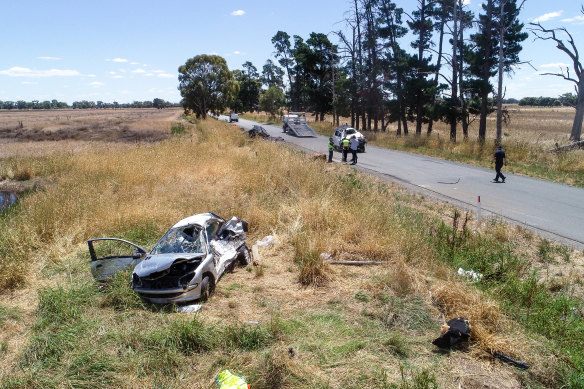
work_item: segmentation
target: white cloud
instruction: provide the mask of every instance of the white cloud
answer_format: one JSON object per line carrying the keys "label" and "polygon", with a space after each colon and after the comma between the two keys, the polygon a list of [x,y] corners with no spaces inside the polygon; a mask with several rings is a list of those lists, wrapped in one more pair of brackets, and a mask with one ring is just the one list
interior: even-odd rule
{"label": "white cloud", "polygon": [[233,52],[234,55],[238,55],[242,53],[241,52],[236,50],[236,51]]}
{"label": "white cloud", "polygon": [[134,69],[136,70],[132,70],[131,73],[145,73],[147,72],[143,69]]}
{"label": "white cloud", "polygon": [[559,10],[561,11],[558,11],[547,13],[536,18],[532,20],[535,23],[543,22],[561,16],[561,15],[563,12],[563,10]]}
{"label": "white cloud", "polygon": [[120,75],[115,75],[111,78],[117,79],[121,79],[125,77],[121,75]]}
{"label": "white cloud", "polygon": [[114,58],[112,59],[106,59],[106,61],[109,61],[119,63],[127,63],[128,61],[127,59],[121,58]]}
{"label": "white cloud", "polygon": [[13,67],[6,70],[0,70],[0,75],[4,75],[12,77],[26,77],[33,78],[52,77],[59,76],[64,77],[79,76],[83,75],[78,71],[76,70],[60,69],[40,70],[21,67]]}
{"label": "white cloud", "polygon": [[568,18],[560,20],[563,22],[570,22],[568,23],[575,22],[580,22],[584,23],[584,15],[578,15],[572,18]]}
{"label": "white cloud", "polygon": [[116,73],[115,71],[109,71],[108,74],[113,75],[117,74]]}
{"label": "white cloud", "polygon": [[143,75],[145,76],[150,77],[155,75],[152,73],[147,73]]}
{"label": "white cloud", "polygon": [[139,63],[137,62],[130,62],[131,65],[139,65]]}
{"label": "white cloud", "polygon": [[559,63],[555,63],[543,64],[539,66],[542,68],[557,68],[559,67],[564,68],[569,66],[569,64],[563,63],[557,62]]}
{"label": "white cloud", "polygon": [[94,81],[96,82],[91,82],[89,85],[97,87],[99,87],[105,84],[102,82]]}
{"label": "white cloud", "polygon": [[46,60],[62,60],[62,58],[49,56],[39,56],[41,57],[37,57],[37,59]]}
{"label": "white cloud", "polygon": [[161,73],[157,75],[157,77],[164,78],[174,78],[175,76],[171,74],[165,73]]}
{"label": "white cloud", "polygon": [[94,74],[88,74],[87,77],[91,78],[95,78],[97,76]]}
{"label": "white cloud", "polygon": [[231,13],[232,16],[241,16],[245,14],[245,11],[241,10],[236,10]]}

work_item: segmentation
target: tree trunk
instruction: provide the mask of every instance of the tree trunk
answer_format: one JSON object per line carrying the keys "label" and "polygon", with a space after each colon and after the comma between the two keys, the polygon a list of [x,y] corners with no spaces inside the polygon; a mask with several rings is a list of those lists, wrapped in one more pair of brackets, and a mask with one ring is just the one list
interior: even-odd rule
{"label": "tree trunk", "polygon": [[[468,139],[469,118],[466,101],[462,87],[463,85],[463,67],[462,48],[460,48],[459,75],[459,86],[460,90],[459,93],[461,109],[461,120],[463,135],[464,140]],[[464,41],[464,23],[460,23],[459,40],[461,47]],[[462,9],[462,4],[460,4],[460,5]]]}
{"label": "tree trunk", "polygon": [[499,45],[498,56],[498,76],[497,99],[496,133],[496,142],[499,146],[501,144],[502,136],[502,121],[503,81],[504,44],[505,26],[504,14],[505,0],[501,0],[500,5]]}
{"label": "tree trunk", "polygon": [[[442,9],[439,39],[438,56],[436,66],[436,71],[434,79],[434,83],[435,87],[438,87],[439,73],[441,69],[442,53],[443,48],[444,28],[447,13],[446,8],[443,4]],[[431,117],[428,124],[427,133],[428,137],[432,133],[433,127],[433,121]],[[432,99],[432,105],[434,105],[436,101],[436,95],[434,95]]]}
{"label": "tree trunk", "polygon": [[[421,66],[422,61],[424,52],[424,44],[423,46],[425,31],[424,24],[426,16],[426,5],[425,0],[421,0],[420,5],[419,11],[420,15],[420,25],[419,36],[418,59],[419,63],[418,68],[418,73],[417,75],[419,81],[426,76],[421,74],[420,74],[419,70]],[[421,135],[422,129],[423,114],[424,110],[423,101],[423,92],[419,89],[416,104],[416,136]]]}
{"label": "tree trunk", "polygon": [[[487,43],[485,59],[483,66],[482,77],[481,81],[484,83],[483,87],[484,89],[481,93],[481,106],[479,124],[479,134],[478,139],[480,143],[484,143],[486,139],[486,121],[488,113],[488,101],[490,70],[490,60],[491,56],[490,47]],[[492,12],[493,0],[487,0],[487,21],[486,31],[481,32],[484,34],[490,34],[492,29],[491,27],[492,19]]]}
{"label": "tree trunk", "polygon": [[458,100],[457,96],[458,92],[457,86],[458,80],[457,73],[458,65],[457,53],[458,41],[458,19],[457,21],[458,0],[454,0],[453,17],[453,41],[452,48],[453,52],[452,57],[452,83],[451,90],[452,88],[451,99],[451,111],[452,109],[450,128],[450,139],[452,142],[456,142],[457,123],[456,113],[456,107],[458,107]]}
{"label": "tree trunk", "polygon": [[578,85],[578,97],[576,107],[576,111],[571,133],[570,140],[576,141],[580,141],[584,115],[584,74],[580,78]]}

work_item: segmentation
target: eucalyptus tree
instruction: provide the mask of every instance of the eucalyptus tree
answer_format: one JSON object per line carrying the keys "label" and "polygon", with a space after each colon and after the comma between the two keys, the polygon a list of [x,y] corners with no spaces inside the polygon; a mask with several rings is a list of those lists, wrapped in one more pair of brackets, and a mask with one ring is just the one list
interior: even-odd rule
{"label": "eucalyptus tree", "polygon": [[293,56],[291,52],[292,48],[289,34],[283,31],[279,31],[272,37],[271,41],[274,46],[276,50],[274,54],[277,59],[279,63],[286,71],[288,79],[288,84],[291,85],[292,83],[292,76],[291,74],[294,61]]}
{"label": "eucalyptus tree", "polygon": [[282,89],[284,88],[284,84],[283,79],[285,73],[280,67],[274,64],[272,60],[268,59],[264,65],[262,69],[261,80],[262,84],[268,88],[272,86],[276,86]]}
{"label": "eucalyptus tree", "polygon": [[383,97],[381,89],[382,82],[381,78],[382,70],[382,66],[379,30],[378,26],[379,20],[376,7],[377,0],[362,0],[362,14],[363,26],[362,49],[363,73],[361,95],[363,106],[362,119],[364,128],[371,129],[371,122],[373,121],[373,129],[377,131],[379,118],[383,115]]}
{"label": "eucalyptus tree", "polygon": [[194,112],[196,116],[206,118],[207,112],[209,111],[217,113],[225,109],[237,93],[237,86],[234,80],[232,72],[228,68],[225,59],[216,55],[199,55],[187,60],[185,64],[179,67],[179,84],[178,88],[182,97],[182,102],[185,112],[190,109]]}
{"label": "eucalyptus tree", "polygon": [[[572,63],[574,75],[570,74],[570,68],[561,69],[558,73],[544,73],[544,75],[551,75],[563,78],[563,79],[574,83],[576,95],[576,112],[572,126],[570,140],[576,141],[580,141],[581,137],[581,133],[584,115],[584,69],[576,45],[572,36],[565,27],[552,29],[546,29],[539,23],[529,23],[533,26],[530,30],[540,39],[553,41],[558,49],[568,55]],[[580,10],[584,16],[584,5]],[[561,39],[560,34],[566,35],[566,38]],[[563,42],[567,38],[567,43]]]}
{"label": "eucalyptus tree", "polygon": [[361,11],[359,4],[359,0],[353,0],[351,9],[345,21],[348,33],[341,31],[334,32],[340,40],[339,54],[345,61],[344,67],[347,78],[346,82],[341,82],[339,86],[347,95],[347,100],[350,105],[351,126],[357,129],[360,129],[360,118],[362,110],[361,97],[361,91],[363,88],[363,63],[361,33],[362,24]]}
{"label": "eucalyptus tree", "polygon": [[261,83],[259,74],[256,67],[251,62],[247,61],[242,65],[243,70],[237,73],[235,78],[239,85],[239,89],[237,97],[239,102],[237,111],[248,112],[248,111],[252,112],[258,110],[259,99],[261,88]]}

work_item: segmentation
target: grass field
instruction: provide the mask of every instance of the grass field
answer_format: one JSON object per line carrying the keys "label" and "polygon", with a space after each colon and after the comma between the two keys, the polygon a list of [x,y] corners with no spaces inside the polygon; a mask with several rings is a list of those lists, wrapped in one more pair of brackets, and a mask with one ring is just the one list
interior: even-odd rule
{"label": "grass field", "polygon": [[[563,107],[548,108],[532,107],[522,107],[511,104],[508,108],[510,121],[503,126],[503,147],[506,151],[508,162],[507,170],[516,173],[577,186],[584,187],[584,150],[556,153],[550,153],[549,150],[554,148],[556,143],[560,145],[569,144],[569,137],[575,112],[573,108]],[[478,134],[478,121],[473,122],[470,127],[468,140],[464,138],[459,124],[456,144],[449,141],[450,127],[443,123],[435,123],[432,135],[427,137],[424,126],[422,137],[414,137],[415,123],[410,123],[408,136],[396,136],[397,125],[390,124],[386,132],[363,131],[369,144],[423,154],[484,167],[490,167],[493,153],[495,149],[494,144],[496,132],[496,119],[493,113],[487,119],[487,140],[483,146],[476,141]],[[329,120],[324,122],[311,122],[310,125],[318,132],[325,135],[332,135],[335,127]],[[258,120],[267,121],[267,115],[254,115]],[[350,123],[350,119],[343,119],[341,123]]]}
{"label": "grass field", "polygon": [[[225,368],[245,376],[253,388],[334,388],[583,387],[584,367],[583,254],[552,243],[521,229],[492,220],[479,230],[473,216],[341,166],[330,166],[288,148],[246,137],[227,124],[212,120],[183,122],[170,115],[146,127],[161,134],[162,142],[73,140],[3,144],[0,174],[7,181],[39,179],[39,185],[22,196],[18,205],[0,214],[0,328],[1,388],[138,387],[179,388],[212,388],[215,374]],[[253,267],[239,268],[223,277],[214,294],[198,314],[179,314],[171,307],[146,306],[129,288],[129,273],[123,273],[104,286],[94,282],[89,272],[88,237],[117,236],[150,248],[171,224],[186,216],[208,211],[230,218],[233,214],[250,222],[249,244],[269,234],[275,236],[275,245],[261,249]],[[443,353],[431,344],[445,320],[458,316],[470,318],[473,334],[467,346]],[[335,259],[382,261],[386,264],[369,267],[344,267],[325,263],[319,254],[327,252]],[[496,350],[531,364],[525,372],[491,358]],[[470,282],[455,273],[459,267],[483,273],[482,281]]]}

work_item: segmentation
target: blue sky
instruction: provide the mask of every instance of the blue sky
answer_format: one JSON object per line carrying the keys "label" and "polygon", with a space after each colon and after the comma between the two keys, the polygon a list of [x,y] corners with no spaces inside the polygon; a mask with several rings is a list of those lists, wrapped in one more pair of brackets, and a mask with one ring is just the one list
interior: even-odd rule
{"label": "blue sky", "polygon": [[[326,33],[344,28],[343,18],[352,5],[350,0],[242,1],[203,1],[199,0],[137,1],[86,1],[40,0],[18,1],[3,0],[0,16],[0,100],[47,100],[56,99],[70,103],[79,100],[128,102],[150,100],[156,97],[175,102],[179,101],[177,68],[189,58],[201,54],[217,54],[225,57],[231,70],[236,69],[249,60],[260,70],[267,59],[274,59],[271,38],[279,29],[306,39],[312,31]],[[534,41],[531,36],[525,43],[520,59],[530,61],[537,71],[528,66],[517,69],[512,78],[505,78],[507,97],[554,96],[573,91],[573,84],[556,77],[538,75],[570,64],[569,58],[550,42]],[[573,35],[580,52],[584,54],[584,16],[580,12],[580,2],[576,0],[527,0],[521,17],[524,22],[540,20],[545,27],[565,26]],[[417,2],[413,0],[397,0],[398,5],[411,12]],[[480,0],[469,0],[468,7],[476,13],[480,6]]]}

